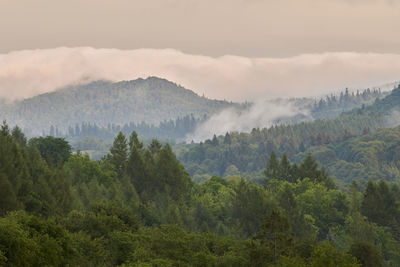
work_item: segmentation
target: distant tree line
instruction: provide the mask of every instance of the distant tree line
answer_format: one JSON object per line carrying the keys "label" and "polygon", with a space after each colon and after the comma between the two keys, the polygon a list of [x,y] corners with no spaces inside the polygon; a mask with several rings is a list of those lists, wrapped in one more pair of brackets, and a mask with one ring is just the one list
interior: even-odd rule
{"label": "distant tree line", "polygon": [[89,137],[100,139],[106,142],[112,141],[113,139],[120,131],[127,135],[133,131],[135,131],[143,138],[149,139],[154,138],[168,140],[183,140],[188,134],[193,133],[198,125],[208,119],[207,114],[200,118],[197,118],[192,114],[173,120],[166,120],[161,122],[157,125],[149,124],[142,122],[137,124],[133,122],[122,125],[109,124],[105,127],[99,126],[95,123],[90,123],[83,122],[74,126],[69,126],[67,132],[64,132],[58,129],[58,127],[51,125],[49,131],[43,133],[44,136],[48,135],[56,137],[63,137],[69,140],[77,140]]}

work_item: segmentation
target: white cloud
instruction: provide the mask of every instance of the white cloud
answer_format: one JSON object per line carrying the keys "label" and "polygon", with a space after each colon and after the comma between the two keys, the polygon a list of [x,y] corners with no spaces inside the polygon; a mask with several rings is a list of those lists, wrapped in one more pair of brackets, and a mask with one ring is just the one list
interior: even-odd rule
{"label": "white cloud", "polygon": [[69,48],[62,47],[51,49],[15,51],[5,54],[0,54],[0,96],[9,99],[27,98],[41,93],[50,92],[67,85],[78,82],[105,79],[114,81],[135,79],[141,77],[156,76],[168,79],[209,97],[239,101],[291,96],[305,96],[320,95],[346,87],[355,88],[362,88],[376,85],[400,79],[400,54],[354,53],[337,53],[307,54],[285,58],[250,58],[229,55],[215,58],[206,56],[185,54],[179,51],[171,49],[139,49],[135,50],[97,49],[86,47]]}

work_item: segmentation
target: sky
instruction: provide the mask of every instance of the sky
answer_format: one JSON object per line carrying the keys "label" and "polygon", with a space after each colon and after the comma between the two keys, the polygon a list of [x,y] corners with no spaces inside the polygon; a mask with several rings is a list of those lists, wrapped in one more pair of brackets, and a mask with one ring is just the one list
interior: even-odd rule
{"label": "sky", "polygon": [[400,0],[171,0],[148,0],[144,1],[130,0],[0,0],[0,53],[24,49],[52,48],[63,46],[73,47],[86,46],[101,48],[134,49],[143,48],[173,48],[189,54],[199,54],[209,56],[220,56],[228,54],[251,57],[285,57],[308,53],[345,52],[400,53]]}
{"label": "sky", "polygon": [[346,87],[357,88],[400,80],[400,0],[196,0],[149,0],[145,1],[125,0],[0,0],[0,97],[19,99],[54,90],[71,83],[101,79],[117,80],[151,76],[161,76],[210,97],[238,101],[264,98],[323,94]]}

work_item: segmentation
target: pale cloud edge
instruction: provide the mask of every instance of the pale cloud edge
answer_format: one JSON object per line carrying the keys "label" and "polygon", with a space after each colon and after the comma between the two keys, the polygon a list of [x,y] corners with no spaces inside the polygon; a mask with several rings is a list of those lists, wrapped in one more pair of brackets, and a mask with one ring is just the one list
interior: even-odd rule
{"label": "pale cloud edge", "polygon": [[186,54],[174,49],[140,49],[130,50],[108,49],[97,49],[90,47],[58,47],[60,48],[16,51],[0,55],[0,98],[11,100],[26,98],[53,91],[71,84],[101,80],[119,81],[156,76],[175,82],[202,95],[212,98],[239,101],[285,97],[320,96],[346,88],[365,88],[400,80],[400,54],[361,53],[355,52],[330,52],[318,54],[306,54],[284,58],[253,58],[230,55],[219,57]]}

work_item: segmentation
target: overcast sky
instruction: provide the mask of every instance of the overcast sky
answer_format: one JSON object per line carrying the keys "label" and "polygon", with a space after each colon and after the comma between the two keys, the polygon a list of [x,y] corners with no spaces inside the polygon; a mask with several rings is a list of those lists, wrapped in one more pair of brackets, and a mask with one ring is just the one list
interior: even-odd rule
{"label": "overcast sky", "polygon": [[284,57],[307,53],[355,51],[359,52],[400,53],[400,0],[145,0],[141,1],[131,0],[0,0],[0,53],[24,49],[87,46],[102,48],[134,49],[141,48],[173,48],[191,54],[218,56],[229,54],[253,57]]}
{"label": "overcast sky", "polygon": [[171,80],[208,97],[238,101],[277,97],[321,95],[347,88],[362,88],[400,80],[400,0],[144,0],[0,0],[0,96],[11,99],[26,98],[84,80],[108,79],[114,81],[135,79],[140,77],[157,76]]}

